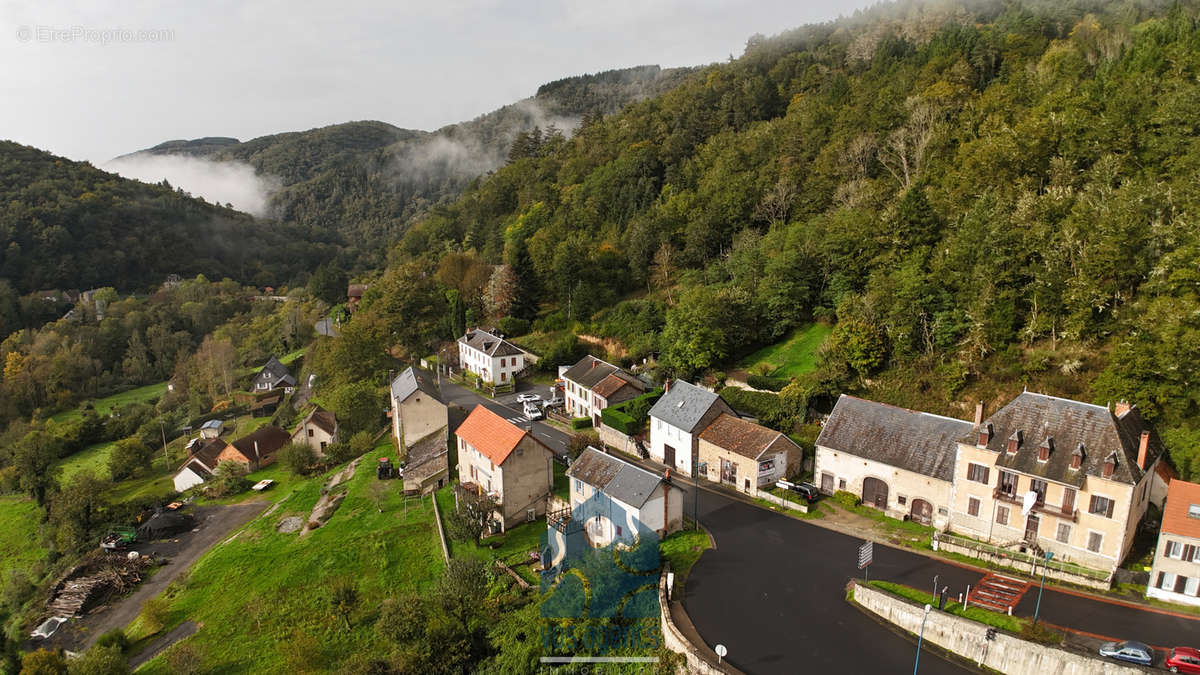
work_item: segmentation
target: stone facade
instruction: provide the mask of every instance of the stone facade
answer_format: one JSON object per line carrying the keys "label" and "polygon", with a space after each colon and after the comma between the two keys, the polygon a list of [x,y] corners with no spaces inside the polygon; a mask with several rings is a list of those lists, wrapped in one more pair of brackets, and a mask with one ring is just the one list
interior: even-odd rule
{"label": "stone facade", "polygon": [[851,492],[862,498],[864,494],[864,483],[868,480],[879,481],[883,487],[872,490],[868,496],[873,497],[869,504],[883,511],[891,517],[926,522],[942,531],[949,525],[952,486],[950,482],[818,445],[815,452],[814,479],[821,491],[830,494],[839,490]]}

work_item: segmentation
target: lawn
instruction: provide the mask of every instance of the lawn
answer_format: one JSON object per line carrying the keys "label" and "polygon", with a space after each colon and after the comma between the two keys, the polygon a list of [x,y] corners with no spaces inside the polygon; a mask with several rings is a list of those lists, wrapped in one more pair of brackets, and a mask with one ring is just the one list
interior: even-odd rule
{"label": "lawn", "polygon": [[[444,569],[430,502],[410,499],[405,512],[399,481],[377,481],[372,469],[379,452],[374,450],[365,457],[348,485],[347,496],[329,522],[304,538],[275,530],[281,518],[288,516],[308,517],[329,474],[299,482],[278,511],[256,520],[203,556],[182,583],[176,582],[163,594],[171,600],[165,630],[187,619],[202,623],[203,628],[184,643],[201,655],[199,671],[230,673],[333,671],[350,668],[356,661],[387,652],[388,647],[374,626],[381,600],[405,590],[428,590]],[[358,601],[348,631],[331,605],[331,587],[347,583],[356,589]],[[168,673],[165,654],[158,656],[137,672]],[[146,638],[146,616],[140,617],[130,629],[133,639]]]}
{"label": "lawn", "polygon": [[[988,610],[978,607],[968,607],[964,612],[961,603],[952,601],[946,604],[945,611],[949,613],[992,626],[1019,635],[1025,627],[1031,620]],[[937,606],[931,594],[903,585],[890,582],[875,580],[866,583],[875,588],[921,604],[931,604]]]}
{"label": "lawn", "polygon": [[683,590],[690,569],[700,557],[703,552],[711,547],[711,541],[707,533],[702,530],[691,529],[679,531],[669,535],[659,543],[660,554],[664,563],[669,563],[672,571],[675,575],[675,590]]}
{"label": "lawn", "polygon": [[[537,520],[530,523],[524,523],[510,529],[504,533],[484,539],[480,546],[476,547],[473,542],[455,540],[448,537],[451,556],[456,558],[471,557],[486,561],[499,560],[510,566],[529,582],[535,584],[539,581],[531,566],[527,564],[532,560],[529,555],[529,551],[539,551],[543,548],[546,525],[545,520]],[[456,509],[452,486],[447,486],[438,491],[435,495],[444,521]]]}
{"label": "lawn", "polygon": [[785,340],[758,350],[742,359],[736,366],[753,374],[758,374],[762,363],[769,369],[765,374],[774,377],[786,379],[814,370],[817,351],[832,331],[831,327],[822,323],[814,323],[802,328],[798,328]]}
{"label": "lawn", "polygon": [[21,497],[5,496],[0,498],[0,568],[0,579],[11,569],[30,570],[36,562],[42,559],[48,551],[42,546],[38,526],[41,521],[41,512],[34,501]]}
{"label": "lawn", "polygon": [[[137,402],[146,402],[160,397],[166,392],[167,382],[162,382],[133,389],[106,397],[90,401],[99,416],[105,416],[114,408],[127,404]],[[80,407],[58,413],[49,418],[57,422],[71,421],[80,417],[81,413]]]}
{"label": "lawn", "polygon": [[554,487],[553,494],[567,502],[570,498],[570,480],[566,473],[567,467],[556,461],[553,463]]}
{"label": "lawn", "polygon": [[59,478],[61,483],[65,483],[75,474],[83,470],[89,470],[98,477],[105,477],[109,476],[108,459],[116,442],[105,442],[92,445],[77,453],[58,462],[58,467],[62,470]]}

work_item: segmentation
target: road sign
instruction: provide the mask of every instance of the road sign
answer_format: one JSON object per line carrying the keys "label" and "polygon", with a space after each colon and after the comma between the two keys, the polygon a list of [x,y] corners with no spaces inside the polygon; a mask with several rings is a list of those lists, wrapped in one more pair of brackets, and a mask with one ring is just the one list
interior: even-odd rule
{"label": "road sign", "polygon": [[717,644],[714,649],[715,653],[719,656],[719,664],[727,654],[727,648],[722,644]]}
{"label": "road sign", "polygon": [[858,565],[859,569],[863,569],[872,563],[873,559],[873,542],[869,541],[865,541],[859,548],[858,559]]}

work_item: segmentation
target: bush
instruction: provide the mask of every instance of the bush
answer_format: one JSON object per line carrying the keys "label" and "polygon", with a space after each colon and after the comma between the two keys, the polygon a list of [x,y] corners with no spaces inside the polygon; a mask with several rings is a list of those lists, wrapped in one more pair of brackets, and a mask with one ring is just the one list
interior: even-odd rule
{"label": "bush", "polygon": [[284,468],[295,475],[306,476],[313,472],[318,462],[314,449],[306,443],[291,442],[287,444],[279,451],[278,460]]}
{"label": "bush", "polygon": [[1035,624],[1028,622],[1022,626],[1020,637],[1026,640],[1047,645],[1058,645],[1062,643],[1062,635],[1056,631],[1047,627],[1045,624]]}
{"label": "bush", "polygon": [[600,448],[601,444],[599,438],[599,434],[593,431],[587,431],[573,434],[569,438],[566,445],[566,449],[572,460],[577,459],[588,446]]}
{"label": "bush", "polygon": [[541,357],[538,363],[538,368],[547,372],[556,372],[558,365],[572,365],[588,354],[587,350],[574,334],[566,334],[552,343]]}
{"label": "bush", "polygon": [[530,321],[516,317],[507,316],[500,319],[497,323],[497,329],[508,337],[522,336],[530,331]]}
{"label": "bush", "polygon": [[571,428],[578,430],[592,427],[593,421],[591,417],[576,417],[571,420]]}
{"label": "bush", "polygon": [[101,635],[96,642],[96,646],[105,647],[117,646],[123,652],[129,648],[130,642],[124,631],[120,627],[109,631]]}
{"label": "bush", "polygon": [[762,375],[749,375],[747,378],[747,384],[754,389],[768,390],[774,392],[779,392],[788,384],[788,380]]}
{"label": "bush", "polygon": [[837,490],[832,498],[835,502],[847,508],[854,508],[861,502],[858,496],[851,492],[843,490]]}
{"label": "bush", "polygon": [[790,431],[794,424],[793,415],[785,408],[779,395],[774,393],[750,391],[734,387],[727,387],[720,391],[720,397],[735,409],[751,414],[763,425],[785,432]]}
{"label": "bush", "polygon": [[241,462],[227,461],[220,462],[209,485],[213,496],[221,497],[239,493],[249,488],[249,482],[246,478],[249,468]]}
{"label": "bush", "polygon": [[350,438],[349,443],[349,451],[353,457],[358,457],[370,451],[374,446],[374,440],[373,435],[365,431],[360,431]]}
{"label": "bush", "polygon": [[68,662],[68,675],[123,675],[130,672],[128,666],[126,658],[121,648],[115,645],[105,646],[96,644],[77,657]]}
{"label": "bush", "polygon": [[148,468],[153,456],[153,450],[135,436],[117,442],[108,458],[108,469],[113,480],[117,481],[132,476],[139,475]]}
{"label": "bush", "polygon": [[624,434],[631,436],[635,435],[640,432],[640,427],[631,416],[614,407],[610,406],[601,410],[601,416],[603,424]]}

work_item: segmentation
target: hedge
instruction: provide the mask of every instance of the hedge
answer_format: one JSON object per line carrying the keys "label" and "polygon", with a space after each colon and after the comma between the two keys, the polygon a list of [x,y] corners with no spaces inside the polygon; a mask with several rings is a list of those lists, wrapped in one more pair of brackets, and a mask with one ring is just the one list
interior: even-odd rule
{"label": "hedge", "polygon": [[601,417],[604,424],[626,435],[631,436],[635,435],[640,432],[642,424],[629,415],[616,407],[609,406],[601,411]]}
{"label": "hedge", "polygon": [[571,425],[572,429],[578,430],[592,427],[593,420],[589,417],[576,417],[571,420]]}
{"label": "hedge", "polygon": [[779,392],[788,384],[788,380],[768,376],[758,375],[749,375],[747,378],[747,384],[754,389],[767,390],[774,392]]}

